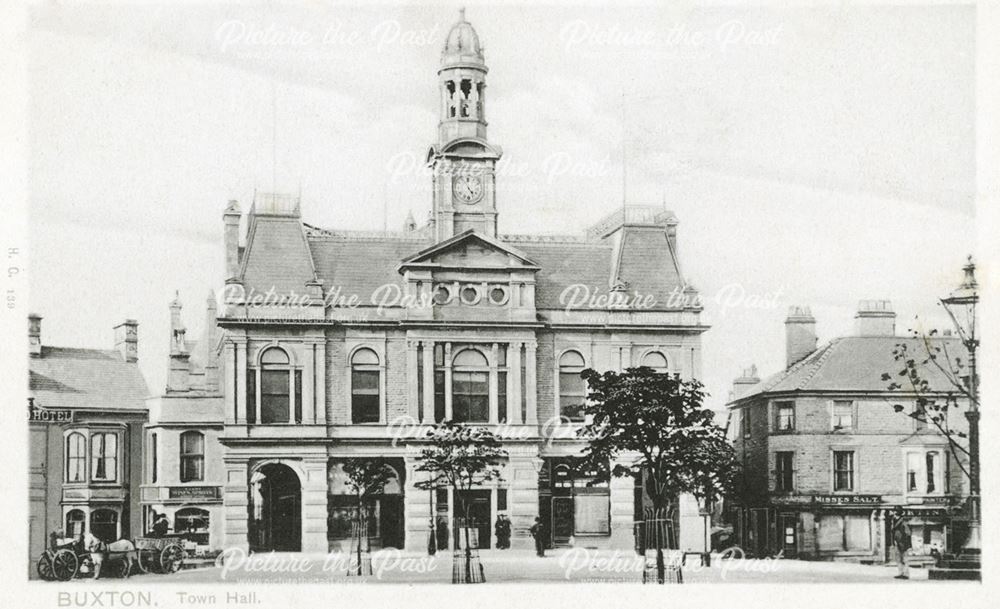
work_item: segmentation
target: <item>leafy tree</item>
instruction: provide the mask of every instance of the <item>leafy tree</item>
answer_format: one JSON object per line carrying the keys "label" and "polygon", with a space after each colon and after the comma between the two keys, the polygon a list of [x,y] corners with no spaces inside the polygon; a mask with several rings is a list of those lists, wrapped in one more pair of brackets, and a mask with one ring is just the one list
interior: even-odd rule
{"label": "leafy tree", "polygon": [[369,496],[382,493],[386,485],[396,477],[395,471],[385,458],[377,457],[373,458],[351,458],[344,461],[342,466],[347,479],[347,484],[356,498],[357,504],[357,510],[355,516],[356,529],[358,533],[357,556],[357,576],[362,575],[362,538],[367,536],[367,519],[365,515],[365,499]]}
{"label": "leafy tree", "polygon": [[899,368],[892,372],[883,373],[881,378],[888,383],[887,390],[905,394],[914,398],[914,408],[910,409],[898,402],[891,403],[894,410],[933,428],[942,436],[947,439],[954,462],[966,477],[970,477],[969,462],[970,455],[965,441],[968,437],[966,432],[952,427],[950,413],[961,410],[964,405],[978,404],[978,393],[972,390],[967,363],[961,355],[967,351],[961,340],[939,336],[938,331],[933,329],[926,333],[911,329],[912,340],[898,342],[893,349],[893,357]]}
{"label": "leafy tree", "polygon": [[[588,368],[581,373],[589,388],[588,403],[582,408],[589,421],[577,433],[589,441],[584,453],[600,472],[603,466],[610,477],[640,477],[658,515],[677,495],[686,493],[710,503],[731,490],[738,467],[735,451],[726,438],[724,429],[714,423],[714,413],[703,406],[703,385],[697,380],[685,380],[676,374],[658,373],[646,367],[600,373]],[[662,584],[666,578],[661,536],[656,536],[657,581]],[[626,462],[615,461],[625,457]]]}
{"label": "leafy tree", "polygon": [[[500,470],[501,460],[507,456],[498,437],[486,428],[462,426],[451,421],[445,421],[430,428],[427,433],[428,445],[423,448],[417,458],[418,464],[416,471],[426,472],[429,477],[416,483],[416,487],[425,490],[446,487],[453,489],[456,499],[460,498],[464,492],[501,478]],[[469,528],[464,526],[465,560],[463,572],[463,582],[473,581]],[[469,522],[469,503],[462,500],[463,514],[467,526]]]}

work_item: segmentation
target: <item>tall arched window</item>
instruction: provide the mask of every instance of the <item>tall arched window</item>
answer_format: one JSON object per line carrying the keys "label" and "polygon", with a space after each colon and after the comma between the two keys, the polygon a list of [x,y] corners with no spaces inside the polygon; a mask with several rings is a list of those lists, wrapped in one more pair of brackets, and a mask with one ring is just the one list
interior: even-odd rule
{"label": "tall arched window", "polygon": [[356,350],[351,359],[351,413],[352,423],[378,423],[381,417],[380,396],[380,375],[379,356],[371,349],[364,348]]}
{"label": "tall arched window", "polygon": [[84,533],[86,516],[83,511],[79,509],[73,509],[66,514],[65,535],[67,537],[75,537]]}
{"label": "tall arched window", "polygon": [[113,482],[117,480],[118,447],[117,434],[110,432],[93,433],[90,438],[91,446],[91,481]]}
{"label": "tall arched window", "polygon": [[180,482],[204,481],[204,435],[197,431],[185,431],[180,436]]}
{"label": "tall arched window", "polygon": [[489,370],[487,358],[479,351],[474,349],[466,349],[459,352],[453,360],[452,397],[453,401],[453,419],[457,422],[489,422]]}
{"label": "tall arched window", "polygon": [[261,423],[265,424],[290,423],[290,402],[291,398],[290,383],[290,361],[286,352],[279,348],[273,347],[266,350],[261,356],[260,385],[261,405]]}
{"label": "tall arched window", "polygon": [[642,358],[641,366],[652,368],[655,372],[660,373],[668,372],[668,363],[666,358],[660,351],[651,351]]}
{"label": "tall arched window", "polygon": [[580,374],[585,369],[585,360],[579,352],[572,350],[564,352],[559,361],[559,404],[560,416],[573,421],[582,421],[584,416],[582,411],[586,397],[586,385]]}
{"label": "tall arched window", "polygon": [[86,477],[86,439],[84,435],[77,432],[73,432],[68,435],[66,441],[66,482],[84,482]]}

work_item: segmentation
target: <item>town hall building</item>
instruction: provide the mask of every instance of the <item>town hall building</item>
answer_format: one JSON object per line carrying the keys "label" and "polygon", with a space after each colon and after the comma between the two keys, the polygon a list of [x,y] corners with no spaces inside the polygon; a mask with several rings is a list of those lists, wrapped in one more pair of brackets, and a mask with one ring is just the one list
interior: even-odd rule
{"label": "town hall building", "polygon": [[[438,137],[426,153],[434,188],[429,222],[420,228],[410,221],[401,232],[363,232],[315,227],[304,220],[298,197],[257,193],[246,216],[235,201],[223,213],[227,280],[217,314],[218,399],[203,391],[186,403],[188,422],[173,418],[158,432],[180,456],[182,434],[202,421],[208,428],[196,450],[217,455],[191,487],[218,487],[218,508],[214,491],[184,491],[181,479],[148,486],[143,499],[173,513],[182,502],[202,501],[216,545],[260,551],[336,552],[349,544],[354,507],[341,464],[350,457],[385,457],[394,466],[394,478],[367,509],[372,547],[426,548],[433,523],[439,546],[447,547],[454,515],[467,505],[476,523],[479,547],[495,546],[492,523],[501,512],[513,521],[513,547],[530,546],[529,529],[537,515],[548,525],[550,544],[629,549],[635,544],[633,525],[643,506],[642,492],[630,478],[591,485],[593,473],[574,466],[585,444],[574,436],[587,390],[579,373],[586,368],[618,370],[641,365],[691,378],[700,377],[702,320],[696,292],[683,279],[678,257],[676,216],[660,208],[622,206],[579,236],[507,235],[497,228],[503,209],[494,170],[503,153],[488,137],[487,67],[478,34],[462,16],[447,35],[438,72],[440,97]],[[418,490],[417,459],[427,425],[446,420],[488,427],[503,435],[506,452],[500,480],[457,497],[448,489]],[[567,302],[572,286],[585,286],[600,298]]]}

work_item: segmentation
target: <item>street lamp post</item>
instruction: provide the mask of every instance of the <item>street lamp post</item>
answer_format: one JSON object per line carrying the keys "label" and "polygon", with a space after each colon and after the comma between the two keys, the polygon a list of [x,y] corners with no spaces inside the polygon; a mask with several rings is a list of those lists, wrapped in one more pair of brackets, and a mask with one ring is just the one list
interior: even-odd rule
{"label": "street lamp post", "polygon": [[[968,421],[970,494],[969,501],[969,533],[964,549],[981,549],[980,526],[981,521],[980,502],[979,420],[980,419],[978,381],[976,367],[979,342],[976,333],[976,308],[979,299],[977,283],[975,277],[975,265],[970,255],[968,261],[964,268],[964,278],[962,284],[949,296],[941,299],[941,303],[951,318],[957,332],[968,353],[968,374],[967,391],[970,404],[965,414]],[[960,318],[960,314],[965,316],[964,323]]]}

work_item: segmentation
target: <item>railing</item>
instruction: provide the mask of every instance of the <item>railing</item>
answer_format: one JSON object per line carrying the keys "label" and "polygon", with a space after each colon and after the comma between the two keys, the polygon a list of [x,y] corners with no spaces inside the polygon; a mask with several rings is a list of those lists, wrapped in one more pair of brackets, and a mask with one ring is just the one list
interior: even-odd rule
{"label": "railing", "polygon": [[655,206],[628,205],[609,214],[590,227],[587,232],[589,238],[601,238],[624,224],[634,225],[642,225],[665,226],[676,223],[676,218],[672,212],[661,207]]}
{"label": "railing", "polygon": [[296,195],[273,193],[263,193],[259,192],[254,194],[254,199],[250,214],[261,215],[283,215],[300,216],[300,197]]}

